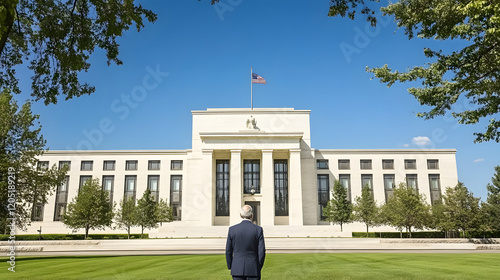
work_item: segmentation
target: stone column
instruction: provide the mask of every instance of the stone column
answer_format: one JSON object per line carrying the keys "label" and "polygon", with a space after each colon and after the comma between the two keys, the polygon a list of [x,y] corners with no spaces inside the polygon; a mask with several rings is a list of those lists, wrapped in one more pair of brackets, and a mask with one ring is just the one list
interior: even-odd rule
{"label": "stone column", "polygon": [[289,225],[303,225],[302,193],[301,167],[300,149],[290,149],[289,180]]}
{"label": "stone column", "polygon": [[261,194],[262,196],[260,218],[261,216],[261,226],[267,226],[274,225],[274,173],[273,154],[273,150],[262,150],[262,157],[261,180]]}
{"label": "stone column", "polygon": [[241,150],[231,150],[230,169],[230,226],[238,223],[241,221],[240,212],[242,206],[242,180],[241,157]]}
{"label": "stone column", "polygon": [[201,177],[201,189],[199,194],[199,198],[195,202],[199,206],[198,212],[200,216],[202,225],[212,226],[214,223],[215,210],[214,206],[215,202],[214,192],[213,159],[213,150],[209,149],[202,149],[202,165],[200,177]]}

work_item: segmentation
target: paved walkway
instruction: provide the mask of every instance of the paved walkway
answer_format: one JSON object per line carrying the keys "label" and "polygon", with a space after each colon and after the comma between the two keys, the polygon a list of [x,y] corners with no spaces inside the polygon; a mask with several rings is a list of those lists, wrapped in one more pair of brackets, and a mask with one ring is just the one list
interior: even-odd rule
{"label": "paved walkway", "polygon": [[[500,240],[488,241],[495,244],[488,244],[484,241],[470,241],[466,239],[395,239],[357,238],[266,238],[266,247],[267,253],[353,253],[366,252],[379,253],[394,252],[409,253],[500,253]],[[201,238],[197,239],[147,239],[113,240],[59,241],[17,241],[16,246],[16,254],[20,256],[35,255],[155,255],[178,254],[224,254],[226,239],[222,238]],[[9,248],[7,242],[0,242],[0,252],[8,252]]]}

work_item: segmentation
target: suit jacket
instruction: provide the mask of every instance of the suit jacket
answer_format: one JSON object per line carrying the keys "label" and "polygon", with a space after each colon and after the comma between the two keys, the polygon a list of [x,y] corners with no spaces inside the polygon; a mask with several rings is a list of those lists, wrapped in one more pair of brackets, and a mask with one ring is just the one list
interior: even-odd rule
{"label": "suit jacket", "polygon": [[226,246],[226,256],[227,266],[231,271],[231,275],[236,276],[254,276],[259,277],[265,260],[265,245],[263,231],[262,227],[258,226],[248,220],[244,220],[240,223],[229,228]]}

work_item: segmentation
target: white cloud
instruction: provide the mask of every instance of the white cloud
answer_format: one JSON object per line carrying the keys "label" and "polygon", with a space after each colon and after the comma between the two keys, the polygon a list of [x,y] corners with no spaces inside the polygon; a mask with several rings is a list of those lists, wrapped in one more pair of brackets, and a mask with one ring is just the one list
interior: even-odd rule
{"label": "white cloud", "polygon": [[474,163],[481,162],[485,160],[484,158],[479,158],[473,161]]}
{"label": "white cloud", "polygon": [[427,137],[425,136],[417,136],[412,139],[412,143],[418,146],[423,146],[430,145],[432,141]]}
{"label": "white cloud", "polygon": [[406,147],[409,147],[409,144],[405,144],[402,146]]}

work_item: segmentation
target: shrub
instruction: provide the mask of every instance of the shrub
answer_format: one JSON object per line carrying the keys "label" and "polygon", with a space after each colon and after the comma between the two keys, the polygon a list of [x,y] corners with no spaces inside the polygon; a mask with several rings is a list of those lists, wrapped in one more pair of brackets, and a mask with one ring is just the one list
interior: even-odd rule
{"label": "shrub", "polygon": [[[84,240],[85,236],[84,234],[41,234],[41,240]],[[127,239],[127,234],[89,234],[89,240],[110,239]],[[20,234],[15,236],[15,240],[17,241],[40,240],[40,234]],[[149,234],[132,234],[130,238],[149,238]],[[5,241],[9,240],[10,235],[0,235],[0,241]]]}

